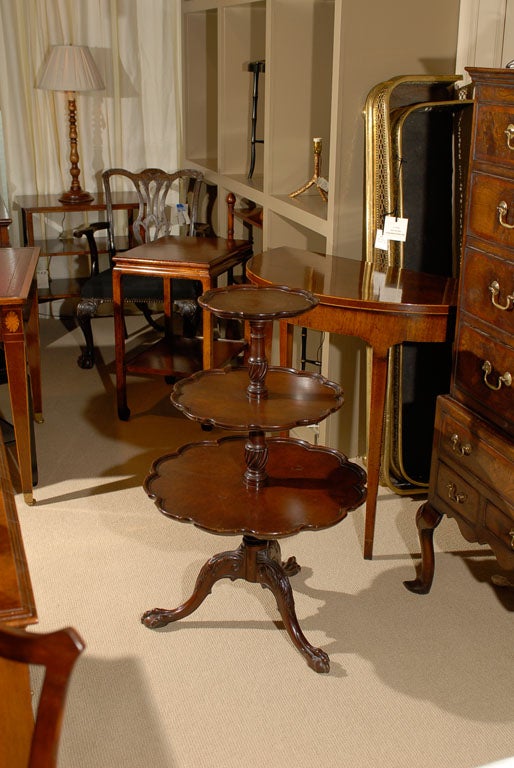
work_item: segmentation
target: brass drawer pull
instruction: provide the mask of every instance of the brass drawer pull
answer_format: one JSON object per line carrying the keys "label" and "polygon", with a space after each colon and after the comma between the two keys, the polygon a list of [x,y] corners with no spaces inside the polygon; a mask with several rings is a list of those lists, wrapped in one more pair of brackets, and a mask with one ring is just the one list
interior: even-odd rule
{"label": "brass drawer pull", "polygon": [[506,134],[507,138],[507,146],[510,150],[514,150],[514,145],[512,142],[514,139],[514,126],[513,124],[509,124],[504,132]]}
{"label": "brass drawer pull", "polygon": [[498,382],[496,385],[492,384],[488,381],[488,377],[492,371],[492,366],[489,360],[485,360],[482,366],[482,371],[484,371],[484,376],[483,378],[486,385],[489,389],[497,391],[501,389],[502,385],[509,387],[512,385],[512,375],[508,372],[506,372],[498,378]]}
{"label": "brass drawer pull", "polygon": [[502,201],[498,204],[497,209],[499,216],[499,222],[502,227],[509,229],[514,229],[514,225],[509,224],[504,220],[507,215],[508,211],[508,204],[504,201]]}
{"label": "brass drawer pull", "polygon": [[496,299],[500,292],[500,286],[498,281],[494,280],[488,287],[491,294],[491,302],[496,309],[505,310],[511,310],[514,305],[514,294],[507,295],[506,299],[506,303],[503,305],[497,302]]}
{"label": "brass drawer pull", "polygon": [[470,455],[472,451],[472,446],[468,443],[462,444],[458,434],[453,434],[450,439],[451,446],[453,451],[460,454],[464,456]]}
{"label": "brass drawer pull", "polygon": [[455,483],[449,482],[447,485],[448,494],[448,498],[452,501],[459,504],[464,504],[467,500],[467,494],[461,492],[457,492],[457,488]]}
{"label": "brass drawer pull", "polygon": [[511,538],[510,546],[514,551],[514,529],[511,529],[508,534]]}

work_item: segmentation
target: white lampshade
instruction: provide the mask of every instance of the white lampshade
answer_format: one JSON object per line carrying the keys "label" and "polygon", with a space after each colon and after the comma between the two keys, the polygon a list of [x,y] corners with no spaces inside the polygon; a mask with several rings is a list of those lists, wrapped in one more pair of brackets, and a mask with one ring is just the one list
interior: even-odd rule
{"label": "white lampshade", "polygon": [[90,51],[88,46],[66,45],[53,46],[43,68],[37,87],[41,89],[70,92],[102,90],[105,86]]}

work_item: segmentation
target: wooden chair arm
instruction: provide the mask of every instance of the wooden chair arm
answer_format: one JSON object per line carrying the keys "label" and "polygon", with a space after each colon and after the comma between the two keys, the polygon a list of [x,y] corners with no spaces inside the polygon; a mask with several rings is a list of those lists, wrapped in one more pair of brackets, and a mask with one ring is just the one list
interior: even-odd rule
{"label": "wooden chair arm", "polygon": [[90,252],[91,264],[91,276],[99,274],[99,260],[97,244],[94,236],[97,231],[109,230],[110,227],[109,222],[103,221],[101,222],[95,222],[91,224],[80,227],[74,230],[74,237],[78,238],[85,236],[87,240]]}

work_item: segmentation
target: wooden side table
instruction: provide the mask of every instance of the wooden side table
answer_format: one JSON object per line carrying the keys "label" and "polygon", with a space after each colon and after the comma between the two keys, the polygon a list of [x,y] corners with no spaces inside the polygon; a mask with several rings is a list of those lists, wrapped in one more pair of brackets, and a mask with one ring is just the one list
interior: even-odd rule
{"label": "wooden side table", "polygon": [[364,558],[372,559],[382,449],[389,351],[393,346],[407,341],[422,342],[443,342],[452,337],[452,308],[456,306],[457,283],[454,279],[397,268],[389,268],[386,273],[376,269],[371,264],[348,258],[324,255],[293,248],[281,247],[256,255],[248,265],[247,274],[250,281],[258,285],[283,285],[311,290],[319,300],[319,305],[305,317],[288,319],[281,324],[280,361],[282,365],[290,365],[292,356],[292,336],[294,324],[322,331],[360,337],[372,348],[372,368],[367,466],[368,474],[368,490],[365,525]]}
{"label": "wooden side table", "polygon": [[[23,245],[40,247],[40,255],[47,258],[76,256],[82,259],[89,259],[89,249],[85,240],[74,238],[63,240],[57,238],[36,240],[34,229],[34,217],[71,213],[98,214],[106,211],[105,197],[103,193],[95,194],[92,202],[77,204],[66,204],[61,202],[58,195],[26,195],[17,197],[14,202],[19,207],[21,214]],[[49,288],[39,288],[38,294],[40,302],[79,296],[80,294],[81,279],[71,277],[51,280]],[[121,192],[113,194],[113,209],[127,212],[128,233],[139,204],[133,194]],[[107,239],[99,240],[99,253],[108,253]],[[128,248],[132,245],[128,236],[120,247]]]}
{"label": "wooden side table", "polygon": [[[33,470],[32,463],[33,449],[32,416],[30,405],[31,394],[35,421],[43,421],[39,332],[38,301],[35,273],[39,255],[39,248],[0,248],[0,339],[3,343],[7,368],[8,382],[22,492],[26,503],[33,504]],[[30,381],[27,373],[27,367],[30,374]]]}
{"label": "wooden side table", "polygon": [[[130,416],[126,393],[126,372],[170,376],[186,376],[202,368],[210,368],[214,365],[222,365],[243,350],[244,342],[228,340],[213,340],[213,322],[209,311],[203,311],[203,338],[185,338],[172,334],[172,278],[186,278],[200,281],[205,292],[217,285],[217,277],[244,263],[253,255],[250,241],[216,237],[166,236],[114,256],[113,293],[115,336],[117,406],[119,418],[125,421]],[[134,274],[164,277],[164,308],[166,328],[166,336],[155,344],[132,353],[129,360],[125,355],[125,330],[123,316],[123,276]]]}
{"label": "wooden side table", "polygon": [[239,285],[210,291],[200,298],[201,305],[217,316],[227,319],[239,318],[250,323],[250,351],[247,367],[205,370],[177,383],[172,396],[173,404],[191,419],[233,431],[245,433],[183,446],[178,451],[157,460],[145,482],[145,490],[163,514],[175,520],[189,522],[211,534],[242,535],[242,542],[238,549],[214,555],[201,569],[192,596],[177,609],[152,609],[143,615],[142,623],[151,628],[160,627],[190,614],[202,603],[216,581],[222,578],[243,579],[270,589],[274,595],[285,626],[293,643],[315,672],[329,672],[330,661],[325,651],[310,644],[301,631],[295,610],[290,578],[301,569],[293,556],[283,563],[278,540],[306,530],[321,530],[337,524],[364,501],[366,474],[361,468],[336,451],[287,437],[268,437],[271,433],[301,425],[317,423],[342,405],[343,395],[339,386],[314,373],[298,372],[289,368],[269,367],[265,354],[267,329],[275,319],[301,315],[316,306],[317,300],[306,291]]}

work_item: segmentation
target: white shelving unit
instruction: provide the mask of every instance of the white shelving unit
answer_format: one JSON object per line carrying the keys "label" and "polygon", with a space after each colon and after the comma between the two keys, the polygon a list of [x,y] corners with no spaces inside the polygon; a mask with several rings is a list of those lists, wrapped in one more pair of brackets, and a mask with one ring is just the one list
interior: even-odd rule
{"label": "white shelving unit", "polygon": [[[432,0],[430,4],[403,0],[369,0],[365,3],[329,0],[182,0],[183,23],[184,165],[199,168],[218,189],[220,232],[225,224],[224,198],[229,190],[235,194],[241,207],[248,201],[263,208],[263,230],[254,229],[256,251],[285,245],[361,259],[363,255],[364,207],[364,122],[362,112],[367,93],[377,83],[399,74],[452,74],[455,66],[460,0]],[[322,374],[343,384],[348,405],[327,421],[326,442],[354,456],[364,452],[365,418],[365,364],[360,343],[331,336],[325,343]],[[247,63],[265,59],[265,72],[260,75],[257,135],[264,143],[256,145],[256,164],[252,180],[247,179],[250,161],[252,75]],[[322,137],[321,176],[328,180],[328,202],[324,203],[315,187],[294,200],[288,196],[313,176],[313,137]]]}

